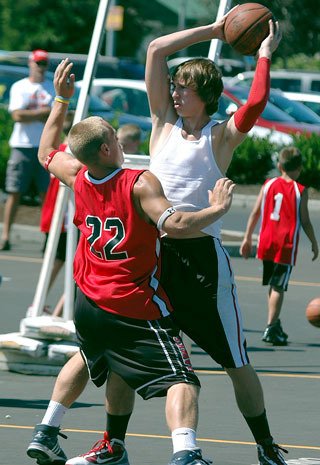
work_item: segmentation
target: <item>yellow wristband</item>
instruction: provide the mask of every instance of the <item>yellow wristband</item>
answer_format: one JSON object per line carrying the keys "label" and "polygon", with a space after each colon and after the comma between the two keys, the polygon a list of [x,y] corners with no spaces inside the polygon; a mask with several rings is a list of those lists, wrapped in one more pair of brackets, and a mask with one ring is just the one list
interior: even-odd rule
{"label": "yellow wristband", "polygon": [[57,96],[53,99],[56,101],[60,103],[68,105],[70,103],[70,99],[68,99],[58,96]]}

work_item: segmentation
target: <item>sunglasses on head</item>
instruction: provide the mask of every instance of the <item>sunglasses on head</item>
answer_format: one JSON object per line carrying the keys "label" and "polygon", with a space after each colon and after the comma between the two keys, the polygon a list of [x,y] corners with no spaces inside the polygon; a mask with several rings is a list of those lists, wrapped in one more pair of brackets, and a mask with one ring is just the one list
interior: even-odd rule
{"label": "sunglasses on head", "polygon": [[47,66],[48,62],[43,60],[39,61],[36,61],[36,64],[39,66]]}

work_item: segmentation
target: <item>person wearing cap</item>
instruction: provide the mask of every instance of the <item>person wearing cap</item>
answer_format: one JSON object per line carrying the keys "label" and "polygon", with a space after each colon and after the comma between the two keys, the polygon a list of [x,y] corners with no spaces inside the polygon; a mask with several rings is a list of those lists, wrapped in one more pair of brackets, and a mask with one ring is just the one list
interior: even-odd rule
{"label": "person wearing cap", "polygon": [[8,110],[14,120],[14,126],[9,141],[11,152],[7,165],[5,187],[7,195],[4,211],[3,226],[0,247],[1,251],[11,250],[10,232],[20,201],[21,195],[27,192],[33,180],[38,190],[40,199],[43,200],[49,183],[49,176],[38,161],[37,155],[40,139],[45,122],[50,112],[54,94],[53,82],[45,79],[45,74],[48,66],[49,58],[48,52],[39,48],[30,54],[28,63],[29,69],[29,76],[14,83],[11,88]]}

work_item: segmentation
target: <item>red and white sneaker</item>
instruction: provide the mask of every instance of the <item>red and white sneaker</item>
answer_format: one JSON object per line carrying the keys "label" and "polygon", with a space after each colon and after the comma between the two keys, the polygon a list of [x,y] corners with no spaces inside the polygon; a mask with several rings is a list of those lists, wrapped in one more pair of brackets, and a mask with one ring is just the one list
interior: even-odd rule
{"label": "red and white sneaker", "polygon": [[108,433],[105,431],[103,439],[99,440],[93,446],[91,450],[86,453],[70,459],[66,463],[66,465],[90,465],[94,464],[101,465],[105,464],[112,465],[129,465],[128,455],[124,445],[123,441],[115,439],[109,440]]}

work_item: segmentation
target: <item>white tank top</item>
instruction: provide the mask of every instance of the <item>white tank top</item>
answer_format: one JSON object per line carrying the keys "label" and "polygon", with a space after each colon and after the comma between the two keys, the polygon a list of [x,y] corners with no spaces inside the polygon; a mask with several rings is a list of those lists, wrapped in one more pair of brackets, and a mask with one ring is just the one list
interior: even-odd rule
{"label": "white tank top", "polygon": [[[221,172],[216,163],[212,147],[211,128],[218,123],[212,120],[202,129],[200,139],[192,141],[182,138],[182,127],[183,123],[180,117],[173,127],[164,144],[159,152],[152,156],[150,164],[150,171],[156,175],[160,181],[163,187],[166,196],[176,209],[186,211],[198,211],[209,206],[208,197],[208,190],[213,188],[217,180],[224,176]],[[222,220],[218,220],[201,231],[207,234],[219,238],[222,224]]]}

